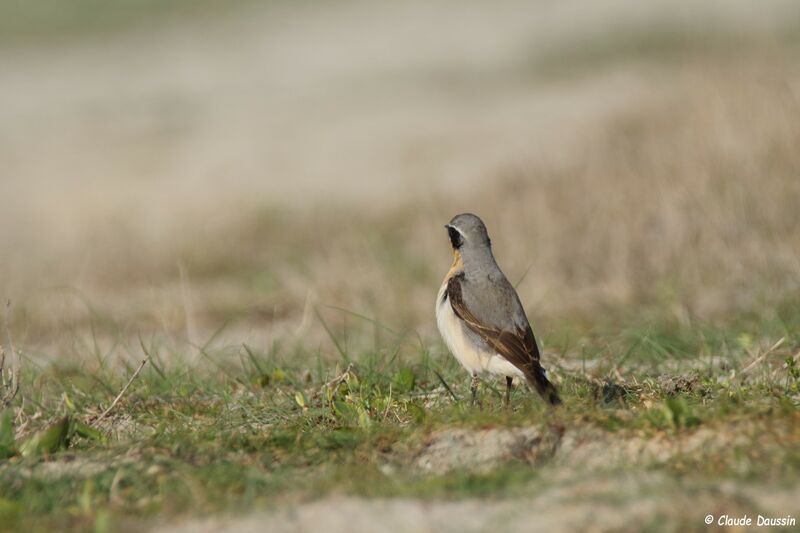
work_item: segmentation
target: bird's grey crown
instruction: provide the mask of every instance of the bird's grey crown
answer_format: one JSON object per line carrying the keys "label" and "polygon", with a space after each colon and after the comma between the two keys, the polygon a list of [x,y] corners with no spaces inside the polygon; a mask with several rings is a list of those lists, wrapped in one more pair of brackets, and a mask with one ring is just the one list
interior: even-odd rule
{"label": "bird's grey crown", "polygon": [[490,241],[486,227],[482,220],[477,216],[471,213],[463,213],[453,217],[448,225],[456,229],[463,236],[465,241],[475,244],[479,244],[490,245]]}

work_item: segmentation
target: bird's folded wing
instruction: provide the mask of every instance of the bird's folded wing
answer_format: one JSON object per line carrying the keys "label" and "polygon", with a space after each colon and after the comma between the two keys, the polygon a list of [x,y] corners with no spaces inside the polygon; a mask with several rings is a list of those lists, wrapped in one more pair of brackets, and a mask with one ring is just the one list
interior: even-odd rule
{"label": "bird's folded wing", "polygon": [[522,371],[530,370],[532,365],[538,365],[540,358],[537,344],[531,328],[528,323],[524,329],[516,328],[512,331],[504,330],[494,326],[482,323],[467,307],[464,300],[462,290],[462,283],[463,275],[459,275],[449,278],[447,289],[447,296],[456,315],[463,320],[470,329],[479,335],[494,349],[502,356]]}

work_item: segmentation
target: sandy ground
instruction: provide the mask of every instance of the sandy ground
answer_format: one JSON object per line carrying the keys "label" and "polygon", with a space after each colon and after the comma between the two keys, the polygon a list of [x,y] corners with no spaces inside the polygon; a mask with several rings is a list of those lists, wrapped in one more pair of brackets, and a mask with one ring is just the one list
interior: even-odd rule
{"label": "sandy ground", "polygon": [[[270,513],[263,513],[242,518],[221,518],[193,521],[177,525],[153,529],[162,533],[215,532],[237,532],[246,533],[260,531],[288,532],[326,531],[334,533],[353,531],[392,532],[482,532],[486,531],[535,532],[676,530],[701,531],[709,529],[703,522],[708,513],[717,518],[724,512],[736,517],[742,500],[757,503],[762,512],[748,514],[755,521],[759,514],[770,517],[786,517],[786,509],[791,509],[798,496],[798,491],[765,491],[758,487],[742,488],[733,486],[697,493],[693,491],[668,498],[662,492],[667,485],[672,490],[680,489],[659,476],[640,475],[589,481],[569,487],[545,491],[535,498],[500,501],[468,500],[450,502],[401,499],[393,500],[369,500],[353,498],[331,498]],[[633,497],[622,499],[625,494]]]}
{"label": "sandy ground", "polygon": [[334,532],[357,531],[403,532],[452,531],[580,531],[705,530],[704,518],[708,515],[718,517],[722,514],[776,517],[797,516],[799,487],[762,486],[757,484],[685,482],[645,467],[670,461],[697,448],[716,449],[721,453],[735,445],[739,428],[720,430],[703,429],[683,438],[626,438],[601,431],[568,430],[561,438],[561,446],[554,448],[545,428],[494,429],[478,431],[446,430],[438,434],[410,468],[445,470],[450,468],[479,470],[527,455],[518,468],[537,467],[537,455],[543,454],[552,459],[542,471],[541,485],[525,490],[531,496],[499,500],[471,498],[459,501],[445,501],[433,499],[369,499],[335,496],[308,502],[289,504],[278,509],[245,517],[220,517],[159,525],[153,530],[165,533],[227,531],[263,531],[294,532],[324,530]]}

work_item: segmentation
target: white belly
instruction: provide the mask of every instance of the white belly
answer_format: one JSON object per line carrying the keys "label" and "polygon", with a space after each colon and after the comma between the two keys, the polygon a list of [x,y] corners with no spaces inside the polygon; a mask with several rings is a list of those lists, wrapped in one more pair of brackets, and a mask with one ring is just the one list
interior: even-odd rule
{"label": "white belly", "polygon": [[449,301],[443,298],[447,285],[446,281],[439,290],[436,303],[436,315],[438,328],[449,350],[465,369],[472,375],[486,373],[508,376],[523,376],[521,371],[497,353],[492,351],[487,351],[484,347],[478,346],[467,336],[463,322],[456,315]]}

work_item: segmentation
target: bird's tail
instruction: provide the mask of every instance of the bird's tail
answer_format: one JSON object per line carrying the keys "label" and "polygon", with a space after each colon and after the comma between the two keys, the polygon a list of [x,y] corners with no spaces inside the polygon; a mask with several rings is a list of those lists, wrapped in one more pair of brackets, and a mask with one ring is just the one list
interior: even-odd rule
{"label": "bird's tail", "polygon": [[536,362],[525,370],[525,376],[530,385],[535,388],[542,398],[550,404],[555,406],[562,403],[556,388],[547,378],[544,369]]}

